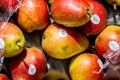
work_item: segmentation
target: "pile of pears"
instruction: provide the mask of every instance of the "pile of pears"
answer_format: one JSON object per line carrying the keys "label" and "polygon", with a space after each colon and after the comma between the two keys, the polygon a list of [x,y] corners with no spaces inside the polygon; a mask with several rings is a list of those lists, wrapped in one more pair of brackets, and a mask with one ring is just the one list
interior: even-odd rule
{"label": "pile of pears", "polygon": [[[15,73],[13,67],[10,73],[12,80],[26,79],[30,79],[32,80],[36,79],[47,80],[99,80],[106,80],[106,76],[108,76],[105,72],[109,72],[105,69],[114,69],[114,71],[119,69],[119,59],[120,39],[119,34],[120,36],[120,26],[115,24],[107,25],[107,20],[109,17],[106,6],[113,8],[113,10],[117,10],[120,5],[120,0],[22,0],[17,7],[17,9],[13,15],[9,16],[10,17],[9,21],[0,21],[0,36],[3,40],[3,44],[0,40],[0,48],[4,43],[4,49],[3,47],[4,52],[3,57],[6,59],[12,59],[12,61],[20,61],[22,56],[25,58],[25,54],[19,57],[16,57],[26,52],[29,51],[30,48],[35,47],[36,51],[33,48],[29,53],[34,53],[35,58],[38,53],[42,53],[41,56],[45,56],[38,59],[38,56],[37,57],[35,62],[34,59],[29,59],[32,57],[27,56],[27,60],[25,59],[21,62],[23,63],[28,61],[28,64],[33,61],[34,64],[39,60],[44,61],[42,62],[38,61],[45,68],[39,66],[35,64],[37,68],[33,70],[38,69],[38,70],[43,69],[42,71],[31,75],[25,72],[26,77],[16,73],[21,72],[16,68],[21,69],[18,65],[15,69]],[[16,1],[14,0],[10,2],[12,4],[4,4],[8,2],[8,0],[0,1],[0,7],[5,11],[15,7]],[[111,17],[115,19],[115,15]],[[8,24],[2,25],[5,22]],[[109,76],[109,78],[109,79],[114,77]],[[11,8],[5,8],[9,6]],[[42,52],[36,52],[40,50]],[[11,64],[11,66],[15,64]],[[14,30],[13,25],[15,28]]]}

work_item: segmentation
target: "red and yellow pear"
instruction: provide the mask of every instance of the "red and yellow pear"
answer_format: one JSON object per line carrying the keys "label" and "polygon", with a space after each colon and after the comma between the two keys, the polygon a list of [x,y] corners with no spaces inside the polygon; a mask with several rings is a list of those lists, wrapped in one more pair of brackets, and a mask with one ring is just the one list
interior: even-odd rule
{"label": "red and yellow pear", "polygon": [[21,52],[22,53],[10,59],[9,69],[11,74],[12,80],[41,80],[43,77],[46,71],[46,69],[47,63],[46,58],[43,52],[43,51],[36,47],[32,47],[30,48],[26,48]]}
{"label": "red and yellow pear", "polygon": [[42,47],[45,52],[49,55],[55,58],[60,59],[64,59],[69,58],[84,51],[88,48],[89,42],[87,38],[75,30],[58,24],[50,24],[45,30],[42,35]]}
{"label": "red and yellow pear", "polygon": [[59,24],[63,25],[67,27],[77,27],[83,25],[89,21],[91,16],[92,12],[91,8],[89,4],[83,0],[54,0],[50,8],[51,15],[54,21]]}
{"label": "red and yellow pear", "polygon": [[84,35],[88,36],[92,35],[96,35],[100,33],[106,26],[107,22],[107,13],[105,8],[102,3],[101,3],[97,1],[91,0],[89,0],[87,1],[90,6],[91,6],[93,13],[91,16],[91,20],[89,22],[82,26],[80,26],[80,30]]}
{"label": "red and yellow pear", "polygon": [[95,40],[95,47],[98,54],[102,56],[109,50],[117,51],[115,50],[119,49],[120,35],[119,37],[120,33],[120,27],[116,25],[110,25],[108,26],[99,34]]}
{"label": "red and yellow pear", "polygon": [[80,54],[79,54],[73,57],[70,63],[69,68],[69,72],[72,79],[73,80],[102,80],[104,73],[102,67],[104,65],[101,64],[102,62],[99,57],[95,54],[87,52],[85,52]]}
{"label": "red and yellow pear", "polygon": [[49,21],[49,17],[48,6],[46,0],[23,0],[23,2],[19,8],[17,16],[17,19],[18,23],[23,30],[29,33],[33,32],[35,30],[42,30],[43,29],[48,25]]}
{"label": "red and yellow pear", "polygon": [[4,49],[5,47],[4,51],[5,49],[4,56],[5,58],[9,57],[13,57],[17,55],[21,52],[22,52],[23,49],[25,45],[25,38],[23,34],[21,29],[15,24],[10,22],[0,22],[0,36],[3,40],[5,45]]}

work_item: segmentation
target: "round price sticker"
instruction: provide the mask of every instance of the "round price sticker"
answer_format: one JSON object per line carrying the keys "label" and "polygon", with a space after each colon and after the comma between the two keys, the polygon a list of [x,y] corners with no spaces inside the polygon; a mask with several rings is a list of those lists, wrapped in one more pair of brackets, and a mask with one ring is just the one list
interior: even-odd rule
{"label": "round price sticker", "polygon": [[120,49],[120,48],[119,44],[115,41],[110,41],[109,44],[110,49],[114,51],[116,51]]}
{"label": "round price sticker", "polygon": [[28,72],[30,75],[34,75],[36,72],[36,67],[32,64],[30,64],[28,71]]}
{"label": "round price sticker", "polygon": [[59,29],[58,31],[58,35],[62,37],[66,37],[67,35],[67,31],[63,29]]}
{"label": "round price sticker", "polygon": [[98,15],[97,14],[93,14],[91,17],[91,22],[95,24],[99,24],[100,23],[100,19]]}

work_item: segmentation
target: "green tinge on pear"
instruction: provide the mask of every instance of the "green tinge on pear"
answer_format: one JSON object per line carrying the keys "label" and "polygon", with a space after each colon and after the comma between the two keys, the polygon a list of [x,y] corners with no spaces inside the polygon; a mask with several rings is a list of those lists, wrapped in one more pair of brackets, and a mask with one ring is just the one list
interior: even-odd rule
{"label": "green tinge on pear", "polygon": [[[16,37],[16,38],[12,40],[13,39],[9,40],[9,39],[5,41],[5,50],[4,57],[13,57],[19,54],[20,52],[21,54],[21,50],[22,51],[25,44],[25,39],[23,35],[22,35],[18,37]],[[22,37],[21,38],[21,36],[22,36]]]}

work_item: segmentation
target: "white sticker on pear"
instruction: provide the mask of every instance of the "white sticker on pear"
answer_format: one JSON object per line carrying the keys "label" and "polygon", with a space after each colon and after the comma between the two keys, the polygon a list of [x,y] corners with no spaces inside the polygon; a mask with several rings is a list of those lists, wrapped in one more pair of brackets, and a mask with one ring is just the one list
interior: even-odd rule
{"label": "white sticker on pear", "polygon": [[62,37],[66,37],[67,35],[67,31],[63,29],[59,29],[58,31],[58,35]]}
{"label": "white sticker on pear", "polygon": [[28,71],[28,72],[30,75],[34,75],[36,72],[36,67],[32,64],[30,64]]}
{"label": "white sticker on pear", "polygon": [[4,40],[1,38],[0,39],[0,49],[3,49],[5,46]]}
{"label": "white sticker on pear", "polygon": [[91,19],[92,23],[97,24],[101,23],[100,22],[100,19],[98,15],[97,14],[93,14],[91,17]]}
{"label": "white sticker on pear", "polygon": [[119,44],[115,41],[110,41],[109,44],[110,49],[114,51],[116,51],[120,49],[120,48]]}

